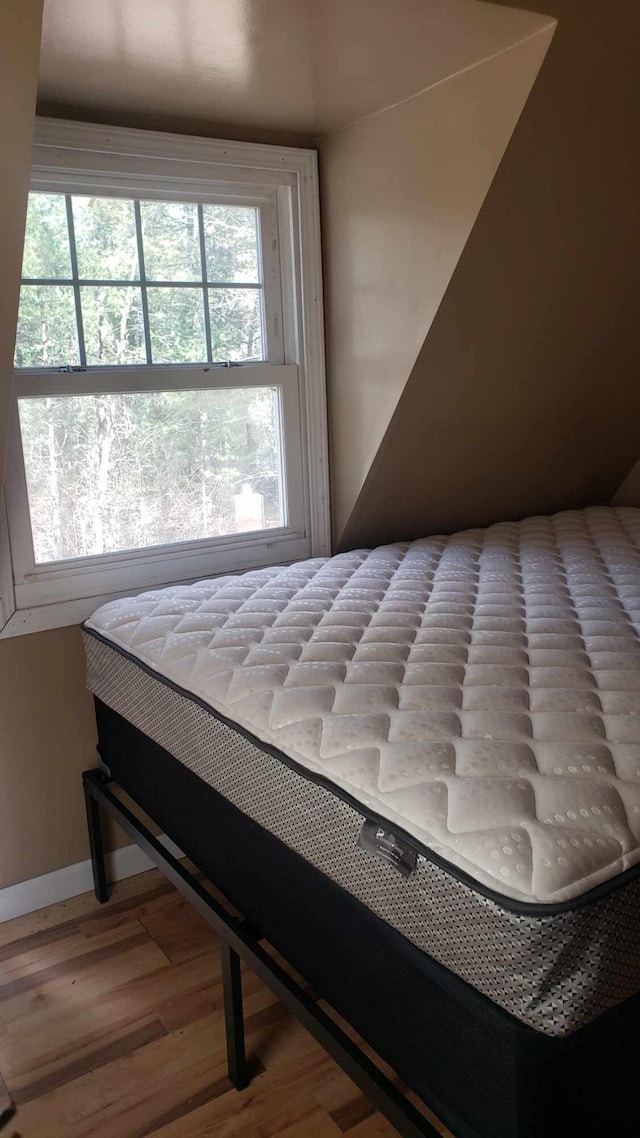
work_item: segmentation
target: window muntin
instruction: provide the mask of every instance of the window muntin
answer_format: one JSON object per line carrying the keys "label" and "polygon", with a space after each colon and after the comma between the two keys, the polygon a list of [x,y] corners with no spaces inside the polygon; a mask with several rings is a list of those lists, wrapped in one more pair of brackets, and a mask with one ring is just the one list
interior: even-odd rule
{"label": "window muntin", "polygon": [[185,364],[259,361],[267,358],[265,331],[266,316],[260,244],[260,207],[225,203],[191,202],[34,191],[30,193],[15,360],[16,368],[49,368],[144,364]]}

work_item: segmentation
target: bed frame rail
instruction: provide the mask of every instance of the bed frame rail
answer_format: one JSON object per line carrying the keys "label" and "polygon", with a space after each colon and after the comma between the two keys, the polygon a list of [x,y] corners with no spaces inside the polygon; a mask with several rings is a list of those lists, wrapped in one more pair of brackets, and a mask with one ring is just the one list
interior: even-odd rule
{"label": "bed frame rail", "polygon": [[240,1091],[250,1083],[251,1071],[245,1049],[240,960],[248,966],[324,1048],[381,1113],[389,1120],[403,1138],[439,1138],[439,1133],[344,1031],[270,955],[261,945],[259,934],[246,921],[233,917],[178,860],[169,853],[152,833],[113,792],[110,785],[116,785],[100,770],[94,769],[83,772],[83,780],[95,894],[99,903],[105,903],[109,896],[105,865],[101,820],[103,810],[115,820],[214,929],[220,940],[228,1070],[231,1083]]}

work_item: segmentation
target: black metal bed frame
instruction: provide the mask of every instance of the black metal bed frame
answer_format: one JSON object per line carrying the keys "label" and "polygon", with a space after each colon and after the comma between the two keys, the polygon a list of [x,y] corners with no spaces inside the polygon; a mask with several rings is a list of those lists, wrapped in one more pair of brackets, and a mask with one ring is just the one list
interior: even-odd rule
{"label": "black metal bed frame", "polygon": [[101,904],[109,898],[101,824],[101,810],[111,815],[115,820],[214,929],[220,940],[227,1057],[229,1080],[238,1091],[244,1089],[251,1081],[251,1068],[245,1053],[242,988],[240,962],[244,962],[303,1025],[404,1138],[440,1138],[435,1128],[346,1033],[270,955],[262,946],[260,934],[245,920],[233,917],[176,858],[169,853],[152,833],[113,792],[109,784],[118,785],[99,769],[83,772],[83,780],[95,894]]}

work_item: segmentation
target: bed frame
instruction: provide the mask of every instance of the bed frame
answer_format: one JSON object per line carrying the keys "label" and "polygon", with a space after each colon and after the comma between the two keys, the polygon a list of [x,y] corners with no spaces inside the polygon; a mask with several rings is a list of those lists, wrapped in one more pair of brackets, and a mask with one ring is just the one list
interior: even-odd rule
{"label": "bed frame", "polygon": [[[252,1071],[245,1054],[240,960],[246,963],[309,1031],[404,1138],[438,1138],[434,1115],[458,1138],[617,1138],[638,1138],[637,1076],[634,1064],[640,1020],[640,994],[628,998],[571,1035],[556,1039],[524,1024],[411,943],[380,917],[248,816],[157,743],[97,698],[95,704],[101,767],[83,774],[96,897],[103,903],[108,897],[100,815],[109,814],[210,924],[220,938],[229,1078],[239,1090],[247,1085]],[[430,1122],[333,1019],[326,1006],[342,1018],[432,1114]],[[171,855],[137,815],[138,808],[175,842],[196,868],[196,876]],[[234,917],[206,889],[209,881],[243,918]],[[303,980],[299,984],[273,959],[273,949]]]}
{"label": "bed frame", "polygon": [[119,785],[100,769],[84,771],[83,782],[95,894],[99,903],[106,903],[109,897],[101,823],[102,811],[112,817],[214,929],[220,941],[227,1057],[229,1080],[238,1091],[244,1089],[251,1081],[251,1066],[245,1051],[242,988],[240,962],[244,962],[303,1025],[404,1138],[439,1138],[439,1133],[339,1026],[271,956],[262,945],[260,933],[247,921],[233,917],[224,908],[180,862],[169,853],[154,835],[128,808],[113,791]]}

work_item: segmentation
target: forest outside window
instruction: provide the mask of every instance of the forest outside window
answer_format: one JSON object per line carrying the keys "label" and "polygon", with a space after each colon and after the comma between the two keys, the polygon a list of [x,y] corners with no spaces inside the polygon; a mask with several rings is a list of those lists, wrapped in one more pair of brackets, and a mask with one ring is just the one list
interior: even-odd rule
{"label": "forest outside window", "polygon": [[[11,563],[0,565],[0,587],[9,633],[80,620],[109,595],[327,552],[327,519],[320,514],[313,471],[326,457],[323,423],[314,423],[309,411],[324,404],[316,387],[323,380],[300,333],[307,319],[316,356],[322,333],[304,290],[305,253],[318,242],[307,243],[298,223],[311,204],[300,199],[304,181],[295,166],[309,171],[309,152],[276,151],[272,170],[267,147],[259,148],[258,170],[251,169],[252,146],[212,144],[207,159],[224,157],[228,165],[214,177],[202,161],[204,141],[121,132],[129,146],[139,137],[144,157],[117,153],[99,161],[108,168],[94,172],[100,128],[78,128],[87,169],[78,171],[78,151],[70,146],[57,169],[36,165],[28,207],[15,357],[14,395],[5,496]],[[148,138],[166,147],[170,178],[160,179],[158,156],[148,154]],[[295,156],[285,171],[279,161],[283,153]],[[244,161],[230,166],[229,149]]]}
{"label": "forest outside window", "polygon": [[34,554],[36,565],[205,539],[216,536],[282,527],[286,523],[280,465],[280,411],[277,387],[260,387],[30,397],[17,400]]}
{"label": "forest outside window", "polygon": [[135,200],[98,196],[36,192],[29,195],[15,364],[18,368],[263,360],[263,302],[260,266],[260,209],[227,204]]}

